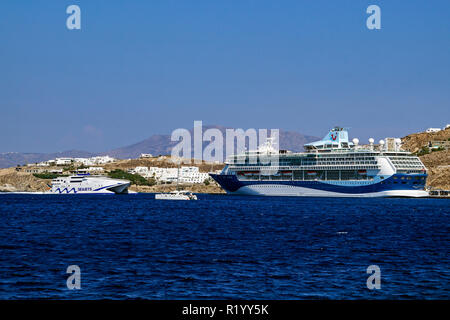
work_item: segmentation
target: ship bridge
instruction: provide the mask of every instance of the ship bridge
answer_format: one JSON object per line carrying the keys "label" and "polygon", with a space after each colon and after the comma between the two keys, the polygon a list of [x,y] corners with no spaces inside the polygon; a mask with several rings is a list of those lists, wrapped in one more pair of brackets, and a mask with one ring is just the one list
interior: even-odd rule
{"label": "ship bridge", "polygon": [[337,127],[331,129],[327,135],[321,140],[310,143],[303,145],[306,151],[320,150],[341,149],[347,149],[351,148],[355,145],[348,140],[348,132],[347,128]]}

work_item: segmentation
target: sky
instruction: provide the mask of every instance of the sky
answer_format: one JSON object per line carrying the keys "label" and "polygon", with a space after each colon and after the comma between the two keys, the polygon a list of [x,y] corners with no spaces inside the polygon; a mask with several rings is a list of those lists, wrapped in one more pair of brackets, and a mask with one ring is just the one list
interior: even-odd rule
{"label": "sky", "polygon": [[[169,134],[176,128],[192,128],[194,120],[201,120],[206,125],[220,125],[235,128],[277,128],[322,137],[335,125],[350,127],[350,136],[365,141],[369,138],[399,137],[431,127],[444,127],[450,119],[450,1],[403,1],[317,0],[313,1],[219,0],[145,0],[114,1],[100,0],[77,1],[53,0],[1,0],[0,5],[0,111],[1,127],[0,152],[54,152],[74,149],[98,152],[135,143],[156,134]],[[68,30],[66,8],[74,3],[81,8],[81,30]],[[366,8],[374,3],[381,8],[381,30],[368,30]]]}

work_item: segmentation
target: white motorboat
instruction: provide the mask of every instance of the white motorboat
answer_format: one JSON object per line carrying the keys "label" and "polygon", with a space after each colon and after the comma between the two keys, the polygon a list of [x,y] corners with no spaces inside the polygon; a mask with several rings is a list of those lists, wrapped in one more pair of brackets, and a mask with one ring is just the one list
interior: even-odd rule
{"label": "white motorboat", "polygon": [[155,195],[155,199],[162,200],[197,200],[197,196],[191,192],[186,190],[177,190],[167,193],[160,193]]}

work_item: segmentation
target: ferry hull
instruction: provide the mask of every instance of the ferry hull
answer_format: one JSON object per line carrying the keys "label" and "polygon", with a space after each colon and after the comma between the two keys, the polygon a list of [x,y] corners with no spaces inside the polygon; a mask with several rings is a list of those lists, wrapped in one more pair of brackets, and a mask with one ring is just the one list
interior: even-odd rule
{"label": "ferry hull", "polygon": [[[414,184],[412,180],[404,184],[393,184],[394,175],[381,183],[365,184],[350,186],[331,184],[319,181],[241,181],[234,175],[219,175],[211,174],[212,178],[221,185],[224,190],[229,194],[244,195],[271,196],[295,196],[318,197],[415,197],[427,197],[428,193],[424,190],[424,181],[419,184]],[[399,179],[403,175],[396,175]]]}
{"label": "ferry hull", "polygon": [[56,194],[125,194],[129,193],[128,189],[131,183],[127,181],[115,179],[109,179],[100,182],[105,185],[99,187],[99,182],[90,183],[89,181],[78,184],[53,185],[47,193]]}

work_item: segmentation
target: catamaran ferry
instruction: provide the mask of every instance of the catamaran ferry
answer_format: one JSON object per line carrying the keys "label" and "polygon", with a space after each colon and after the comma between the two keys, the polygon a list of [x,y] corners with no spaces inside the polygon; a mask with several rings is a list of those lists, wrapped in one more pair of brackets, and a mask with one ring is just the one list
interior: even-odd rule
{"label": "catamaran ferry", "polygon": [[369,138],[369,145],[361,146],[356,138],[350,143],[347,128],[335,127],[321,140],[304,145],[305,152],[299,153],[294,153],[284,150],[275,150],[270,139],[256,151],[247,151],[242,154],[234,155],[227,159],[225,167],[220,174],[209,174],[228,194],[279,196],[314,196],[337,197],[423,197],[429,194],[424,190],[427,176],[426,168],[418,157],[401,149],[401,140],[392,138],[381,139],[378,145],[374,145],[374,140]]}
{"label": "catamaran ferry", "polygon": [[124,194],[128,193],[128,188],[131,182],[127,180],[115,179],[103,176],[94,176],[83,174],[79,174],[67,177],[59,177],[52,180],[48,193],[63,194]]}

